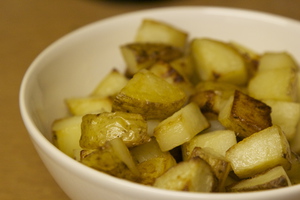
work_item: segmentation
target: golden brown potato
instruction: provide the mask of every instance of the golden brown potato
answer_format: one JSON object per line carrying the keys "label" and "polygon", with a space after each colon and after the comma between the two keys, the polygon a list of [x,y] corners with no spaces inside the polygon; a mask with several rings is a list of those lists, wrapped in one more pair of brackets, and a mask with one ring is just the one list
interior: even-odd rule
{"label": "golden brown potato", "polygon": [[282,68],[291,69],[297,71],[298,69],[298,68],[297,64],[292,56],[287,52],[265,52],[261,57],[259,61],[258,70],[258,71],[271,70]]}
{"label": "golden brown potato", "polygon": [[198,157],[193,158],[187,161],[184,161],[171,168],[166,172],[162,175],[156,179],[153,186],[159,188],[164,189],[181,191],[200,192],[212,192],[216,191],[217,187],[217,181],[213,172],[211,168],[205,161]]}
{"label": "golden brown potato", "polygon": [[149,72],[150,71],[159,77],[160,77],[170,83],[182,89],[186,94],[187,98],[192,94],[194,93],[194,87],[191,82],[182,75],[174,68],[173,68],[171,64],[166,62],[157,62],[149,68]]}
{"label": "golden brown potato", "polygon": [[241,55],[236,49],[229,45],[223,42],[211,39],[203,38],[196,38],[192,40],[190,45],[191,51],[195,64],[199,76],[201,80],[205,81],[210,80],[227,82],[238,85],[245,85],[248,80],[248,72],[246,64],[244,59]]}
{"label": "golden brown potato", "polygon": [[87,96],[89,97],[70,98],[66,99],[66,103],[69,110],[72,115],[82,115],[94,113],[109,112],[112,110],[112,99],[108,98],[98,97],[93,97]]}
{"label": "golden brown potato", "polygon": [[142,70],[137,73],[134,76],[128,83],[116,96],[113,102],[113,111],[120,111],[134,113],[138,113],[142,115],[146,119],[164,119],[168,117],[181,108],[185,104],[186,100],[186,96],[184,92],[179,88],[171,84],[147,70]]}
{"label": "golden brown potato", "polygon": [[227,102],[220,112],[218,118],[222,125],[227,128],[236,132],[237,136],[244,138],[249,136],[254,133],[264,129],[272,125],[271,114],[271,108],[263,102],[253,98],[237,90],[236,90],[233,96],[229,98]]}
{"label": "golden brown potato", "polygon": [[285,135],[279,127],[274,125],[263,130],[253,134],[234,145],[226,152],[226,158],[231,164],[233,170],[238,177],[242,178],[246,178],[251,177],[268,169],[278,165],[282,165],[287,171],[290,167],[291,153],[289,145]]}
{"label": "golden brown potato", "polygon": [[146,69],[158,61],[164,61],[169,62],[182,56],[183,54],[182,50],[170,45],[153,43],[131,43],[129,44],[123,45],[120,47],[123,58],[126,64],[126,75],[130,77],[131,77],[140,70],[146,68]]}
{"label": "golden brown potato", "polygon": [[174,114],[160,123],[154,130],[154,135],[162,151],[168,151],[178,146],[179,146],[193,138],[197,134],[209,126],[208,122],[201,112],[197,105],[193,103],[190,103]]}
{"label": "golden brown potato", "polygon": [[79,144],[79,140],[81,136],[81,128],[82,116],[70,116],[72,117],[67,117],[60,119],[54,121],[52,125],[53,141],[54,145],[63,152],[69,156],[73,158],[75,158],[74,151],[77,150],[81,150],[81,148]]}
{"label": "golden brown potato", "polygon": [[95,149],[104,145],[106,142],[118,137],[122,139],[128,147],[132,147],[149,141],[150,139],[147,133],[147,123],[141,115],[132,113],[116,112],[111,113],[105,112],[106,113],[94,114],[88,114],[82,117],[81,131],[80,146],[85,149]]}
{"label": "golden brown potato", "polygon": [[209,150],[214,152],[219,155],[225,157],[226,151],[235,144],[237,143],[236,136],[234,132],[230,130],[217,130],[211,132],[201,133],[197,135],[187,142],[182,145],[182,150],[183,158],[184,160],[188,160],[190,158],[191,154],[195,147],[200,147],[204,149],[209,149]]}
{"label": "golden brown potato", "polygon": [[208,81],[201,81],[196,85],[195,92],[190,98],[189,101],[197,103],[203,113],[207,115],[208,114],[213,114],[218,115],[221,109],[227,101],[230,96],[234,94],[235,90],[237,90],[245,92],[245,89],[241,87],[236,86],[236,85],[224,82]]}
{"label": "golden brown potato", "polygon": [[113,69],[110,73],[105,76],[98,84],[92,92],[90,96],[102,97],[104,98],[109,97],[113,97],[127,84],[128,80],[125,76],[125,75],[115,69]]}
{"label": "golden brown potato", "polygon": [[208,163],[211,167],[215,175],[218,180],[218,187],[217,191],[222,192],[226,191],[225,190],[224,186],[225,184],[225,182],[231,169],[231,165],[230,164],[226,159],[225,157],[215,153],[214,151],[208,148],[195,147],[192,152],[191,154],[191,158],[195,157],[199,157]]}
{"label": "golden brown potato", "polygon": [[168,24],[164,22],[151,19],[144,19],[141,24],[136,33],[135,40],[136,42],[145,43],[162,43],[181,48],[184,48],[186,44],[188,36],[188,34],[184,31],[172,25]]}
{"label": "golden brown potato", "polygon": [[253,177],[249,179],[245,179],[239,182],[232,185],[226,187],[227,192],[244,192],[257,191],[270,189],[274,189],[284,187],[291,186],[291,183],[289,178],[286,172],[282,166],[277,166],[275,167],[270,169],[266,171],[256,175]]}
{"label": "golden brown potato", "polygon": [[116,153],[115,151],[109,142],[108,141],[105,145],[100,148],[92,150],[82,150],[82,154],[80,162],[87,166],[88,166],[100,171],[111,175],[117,177],[132,181],[137,181],[139,180],[139,176],[132,172],[128,167]]}

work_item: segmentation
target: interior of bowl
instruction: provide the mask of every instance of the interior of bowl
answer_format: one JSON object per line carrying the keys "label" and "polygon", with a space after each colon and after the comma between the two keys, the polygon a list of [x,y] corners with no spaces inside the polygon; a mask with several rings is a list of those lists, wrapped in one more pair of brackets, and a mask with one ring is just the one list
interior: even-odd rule
{"label": "interior of bowl", "polygon": [[99,81],[113,68],[117,68],[122,71],[126,68],[119,50],[119,46],[133,41],[135,32],[140,24],[142,19],[147,18],[157,19],[168,23],[188,32],[190,39],[196,37],[206,37],[228,41],[235,41],[245,45],[258,52],[269,51],[289,51],[299,62],[300,58],[299,40],[300,30],[300,23],[290,19],[254,12],[220,8],[206,7],[175,7],[173,8],[165,8],[135,12],[107,19],[88,25],[64,37],[53,44],[44,51],[37,57],[28,70],[23,80],[20,95],[20,101],[21,111],[25,124],[29,123],[38,130],[34,132],[29,131],[33,139],[36,139],[38,134],[42,134],[51,144],[51,125],[54,120],[67,115],[67,110],[64,103],[64,99],[70,97],[77,97],[89,94]]}

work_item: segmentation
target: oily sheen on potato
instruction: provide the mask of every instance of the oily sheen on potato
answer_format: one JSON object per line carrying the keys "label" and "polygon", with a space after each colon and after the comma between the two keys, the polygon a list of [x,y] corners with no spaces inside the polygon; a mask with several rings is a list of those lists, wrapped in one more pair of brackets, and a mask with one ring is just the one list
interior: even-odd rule
{"label": "oily sheen on potato", "polygon": [[118,178],[162,189],[190,192],[216,193],[225,192],[245,192],[265,190],[291,186],[300,183],[300,106],[299,102],[300,78],[299,67],[292,55],[287,52],[267,52],[259,53],[234,41],[222,41],[208,37],[189,38],[188,32],[176,27],[176,21],[173,25],[151,19],[144,19],[137,30],[133,41],[120,45],[120,52],[124,61],[125,73],[112,69],[91,91],[89,95],[81,97],[66,97],[65,103],[70,115],[54,121],[52,127],[54,145],[64,153],[89,167]]}

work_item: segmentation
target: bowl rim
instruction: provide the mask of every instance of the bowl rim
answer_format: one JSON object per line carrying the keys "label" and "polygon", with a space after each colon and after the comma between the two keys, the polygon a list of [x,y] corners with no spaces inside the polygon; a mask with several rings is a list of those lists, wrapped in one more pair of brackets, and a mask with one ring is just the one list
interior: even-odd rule
{"label": "bowl rim", "polygon": [[[274,14],[246,9],[212,6],[173,6],[167,7],[146,9],[130,12],[109,17],[87,24],[63,36],[49,45],[35,58],[26,71],[22,80],[19,93],[19,107],[22,119],[25,126],[35,147],[42,148],[47,155],[61,164],[65,168],[69,169],[69,171],[80,176],[83,179],[99,184],[105,185],[105,187],[119,185],[123,192],[127,193],[130,191],[138,189],[144,193],[151,193],[155,196],[173,197],[192,198],[229,199],[234,198],[238,198],[242,199],[247,198],[258,198],[263,196],[274,197],[278,195],[287,195],[300,189],[300,185],[296,185],[284,188],[273,190],[260,191],[243,193],[201,193],[185,192],[165,190],[127,181],[128,180],[119,179],[93,169],[77,162],[63,153],[52,144],[42,133],[31,118],[29,109],[27,108],[25,99],[29,79],[39,70],[39,63],[50,53],[58,47],[95,27],[107,23],[134,15],[139,15],[143,13],[162,12],[172,12],[186,10],[194,10],[204,12],[216,12],[233,16],[242,16],[266,21],[272,23],[282,23],[300,27],[300,22],[294,19]],[[101,183],[100,179],[105,179],[105,183]],[[77,173],[84,170],[86,173]],[[94,178],[98,176],[98,180]]]}

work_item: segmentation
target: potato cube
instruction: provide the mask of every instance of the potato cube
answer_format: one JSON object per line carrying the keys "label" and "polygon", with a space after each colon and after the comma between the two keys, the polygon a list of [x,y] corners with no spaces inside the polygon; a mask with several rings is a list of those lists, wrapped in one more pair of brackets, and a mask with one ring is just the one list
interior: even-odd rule
{"label": "potato cube", "polygon": [[132,76],[140,70],[146,68],[146,69],[158,61],[164,61],[169,62],[182,56],[183,54],[182,50],[177,48],[176,47],[164,44],[146,43],[131,43],[129,44],[123,45],[120,47],[123,58],[126,64],[126,75],[130,77]]}
{"label": "potato cube", "polygon": [[156,127],[154,131],[154,135],[162,151],[168,151],[190,140],[197,134],[209,126],[208,122],[201,112],[197,105],[193,103],[190,103],[178,111],[168,118],[163,121]]}
{"label": "potato cube", "polygon": [[268,99],[286,101],[296,101],[298,95],[297,86],[297,75],[295,70],[286,68],[279,68],[271,70],[264,70],[260,71],[253,77],[249,80],[248,89],[248,94],[253,97],[260,100],[264,99]]}
{"label": "potato cube", "polygon": [[224,187],[225,183],[225,182],[231,169],[230,163],[228,161],[227,162],[225,157],[218,154],[208,148],[202,149],[204,148],[199,147],[195,147],[191,154],[191,158],[195,157],[199,157],[208,163],[211,167],[215,175],[218,180],[218,192],[225,191]]}
{"label": "potato cube", "polygon": [[251,177],[268,169],[278,165],[282,165],[287,171],[291,165],[290,161],[291,157],[291,153],[290,149],[289,144],[285,136],[280,127],[274,125],[263,130],[253,134],[234,145],[226,152],[226,156],[227,160],[231,163],[232,168],[236,175],[241,178],[246,178]]}
{"label": "potato cube", "polygon": [[249,179],[246,179],[239,182],[235,184],[231,185],[226,188],[228,192],[242,192],[257,191],[270,189],[274,189],[284,187],[291,186],[291,183],[289,178],[286,172],[282,166],[277,166],[275,167],[270,169],[265,172],[260,173]]}
{"label": "potato cube", "polygon": [[294,59],[289,53],[285,52],[265,52],[261,57],[259,61],[258,70],[258,71],[271,70],[281,68],[291,69],[294,70],[298,70],[298,67]]}
{"label": "potato cube", "polygon": [[272,100],[265,100],[264,102],[271,107],[272,111],[271,113],[272,123],[280,126],[283,131],[287,137],[288,141],[292,141],[294,138],[296,134],[297,128],[298,123],[300,119],[300,104],[295,102],[278,101]]}
{"label": "potato cube", "polygon": [[162,175],[156,179],[153,186],[159,188],[164,189],[181,191],[200,192],[212,192],[216,191],[217,183],[215,176],[212,171],[211,168],[205,161],[198,157],[193,158],[187,161],[184,161],[171,168],[166,172]]}
{"label": "potato cube", "polygon": [[271,108],[263,102],[253,98],[237,90],[236,90],[233,96],[229,98],[227,102],[220,112],[218,118],[222,125],[227,128],[236,132],[237,136],[244,138],[249,136],[254,133],[264,129],[272,125],[271,114]]}
{"label": "potato cube", "polygon": [[91,94],[91,96],[102,97],[113,97],[127,84],[128,80],[124,75],[117,70],[115,69],[114,69],[100,81]]}
{"label": "potato cube", "polygon": [[104,145],[106,142],[118,137],[122,139],[128,147],[131,147],[139,145],[149,141],[150,139],[147,133],[147,123],[141,115],[132,113],[116,112],[110,113],[104,112],[106,113],[94,114],[88,114],[84,116],[82,120],[81,130],[80,146],[85,149],[95,149]]}
{"label": "potato cube", "polygon": [[110,98],[94,97],[80,97],[78,98],[69,98],[65,100],[68,108],[71,114],[74,115],[82,115],[94,113],[109,112],[112,110],[112,101]]}
{"label": "potato cube", "polygon": [[149,72],[150,71],[159,77],[160,77],[170,83],[180,88],[185,92],[187,97],[194,93],[194,88],[191,82],[182,75],[168,63],[164,62],[157,62],[149,68]]}
{"label": "potato cube", "polygon": [[153,157],[149,159],[137,164],[137,167],[139,171],[141,179],[140,183],[147,185],[153,185],[157,177],[158,178],[159,177],[172,167],[176,165],[177,164],[173,156],[168,152],[163,152],[165,153],[161,155],[156,157]]}
{"label": "potato cube", "polygon": [[81,160],[80,162],[87,166],[91,167],[102,172],[109,174],[116,177],[121,178],[132,181],[137,181],[139,180],[139,176],[132,172],[119,156],[118,156],[113,148],[109,142],[100,148],[92,150],[82,150],[81,155]]}
{"label": "potato cube", "polygon": [[142,115],[146,119],[164,119],[168,117],[181,108],[185,104],[186,100],[186,96],[184,92],[179,88],[171,84],[147,70],[142,70],[135,74],[134,76],[128,83],[116,96],[113,102],[113,110],[134,113],[138,113]]}
{"label": "potato cube", "polygon": [[141,24],[136,33],[135,40],[136,42],[147,43],[161,43],[171,45],[177,47],[184,48],[186,44],[188,36],[186,32],[179,29],[174,26],[161,21],[157,21],[149,19],[144,19]]}
{"label": "potato cube", "polygon": [[82,116],[71,116],[73,117],[68,117],[60,119],[54,121],[52,125],[53,141],[54,145],[63,152],[69,156],[75,159],[74,150],[81,149],[80,145],[79,144],[79,140],[81,136],[81,128]]}
{"label": "potato cube", "polygon": [[204,38],[194,38],[191,44],[191,51],[195,64],[200,79],[205,81],[210,80],[227,82],[238,85],[245,85],[248,80],[248,72],[244,58],[241,55],[236,49],[229,45],[220,41]]}
{"label": "potato cube", "polygon": [[214,152],[219,155],[225,157],[226,153],[227,150],[235,144],[237,143],[236,136],[234,132],[230,130],[218,130],[214,131],[205,133],[201,133],[192,138],[191,140],[187,142],[182,145],[182,151],[184,160],[186,160],[190,158],[191,154],[195,147],[200,147],[204,149],[209,149],[209,150]]}

